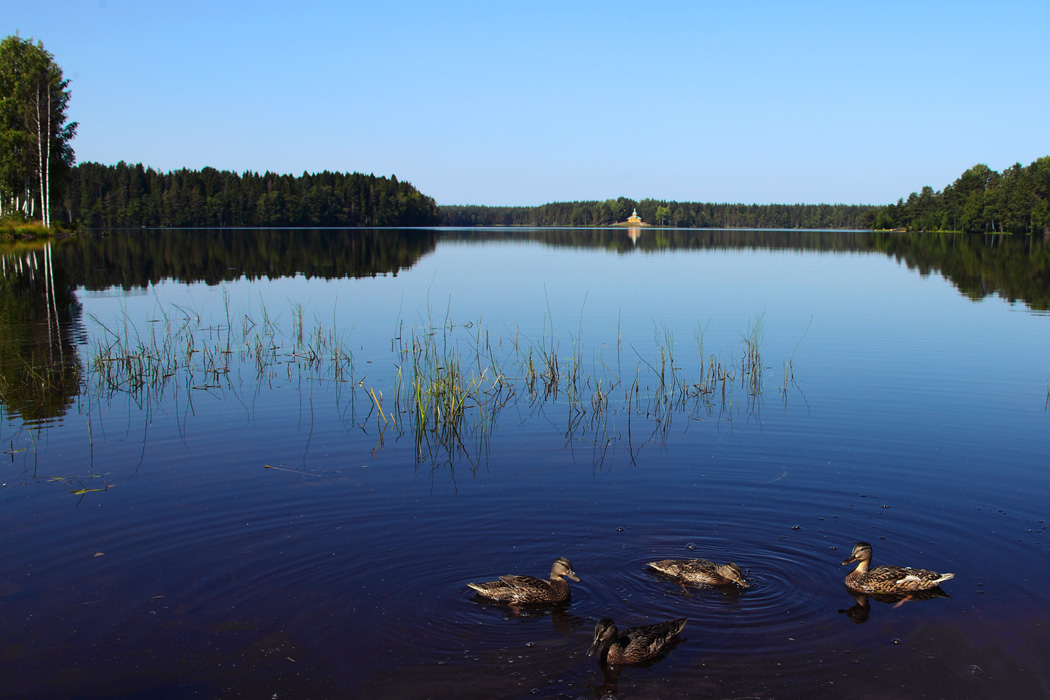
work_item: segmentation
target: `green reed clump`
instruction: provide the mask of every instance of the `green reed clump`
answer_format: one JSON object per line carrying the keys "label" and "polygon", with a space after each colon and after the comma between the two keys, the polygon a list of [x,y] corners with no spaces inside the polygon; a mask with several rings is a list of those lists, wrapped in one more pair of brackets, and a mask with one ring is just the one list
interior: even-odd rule
{"label": "green reed clump", "polygon": [[260,380],[278,364],[293,364],[315,377],[346,381],[353,373],[353,356],[335,330],[318,325],[310,331],[304,330],[302,307],[293,307],[293,326],[290,347],[283,343],[279,324],[264,307],[259,320],[247,312],[240,320],[240,339],[236,347],[233,342],[233,320],[227,307],[225,325],[206,326],[198,313],[175,306],[182,316],[177,322],[172,315],[162,310],[161,317],[148,322],[148,331],[143,333],[125,316],[120,326],[107,325],[96,317],[91,317],[100,330],[89,354],[90,380],[101,393],[126,392],[159,399],[172,383],[181,388],[203,390],[233,388],[229,378],[232,371],[251,361],[256,369],[256,380]]}
{"label": "green reed clump", "polygon": [[[464,359],[452,325],[447,323],[437,327],[430,323],[419,329],[413,328],[406,345],[404,341],[396,348],[403,361],[398,365],[395,386],[398,426],[404,415],[415,442],[417,459],[435,455],[436,449],[450,461],[458,454],[468,454],[466,446],[472,436],[487,436],[498,413],[510,398],[509,381],[503,374],[489,338],[482,339],[480,329],[473,339],[473,356]],[[401,378],[407,365],[409,376],[407,383]]]}
{"label": "green reed clump", "polygon": [[748,333],[743,337],[744,350],[741,368],[741,375],[750,396],[756,396],[762,392],[762,377],[763,371],[760,347],[762,342],[764,333],[762,317],[758,317],[749,327]]}
{"label": "green reed clump", "polygon": [[[604,363],[601,344],[591,353],[582,340],[582,320],[567,357],[562,357],[552,324],[545,317],[542,337],[535,342],[521,337],[516,327],[509,342],[477,321],[458,325],[447,319],[408,326],[399,319],[390,343],[393,372],[365,385],[365,377],[355,382],[353,354],[333,323],[309,323],[305,307],[294,303],[284,324],[265,307],[236,316],[226,300],[225,318],[218,325],[206,325],[198,312],[178,307],[147,323],[144,333],[126,319],[111,327],[94,318],[100,329],[87,364],[94,388],[101,393],[123,392],[159,401],[167,390],[236,390],[245,380],[260,383],[282,376],[349,384],[351,406],[360,389],[380,434],[376,450],[384,447],[383,432],[412,435],[417,462],[451,463],[464,458],[476,466],[487,452],[488,442],[504,409],[525,395],[528,410],[517,412],[522,421],[533,413],[563,427],[567,444],[589,438],[603,459],[610,445],[624,442],[630,454],[651,439],[665,439],[676,417],[731,419],[736,409],[733,392],[738,378],[748,395],[748,410],[755,410],[762,391],[763,318],[756,319],[742,336],[739,362],[725,362],[705,347],[703,329],[698,329],[693,352],[682,352],[671,329],[656,326],[650,350],[634,350],[638,362],[625,364],[618,331],[614,367]],[[785,362],[785,385],[794,382],[793,364]],[[254,369],[254,377],[241,377],[241,368]],[[641,430],[646,437],[638,442],[635,433]]]}

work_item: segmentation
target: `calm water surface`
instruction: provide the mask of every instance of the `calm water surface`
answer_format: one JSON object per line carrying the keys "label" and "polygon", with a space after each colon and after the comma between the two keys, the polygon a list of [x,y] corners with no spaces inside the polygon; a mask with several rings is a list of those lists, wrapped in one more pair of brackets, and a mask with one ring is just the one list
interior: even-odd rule
{"label": "calm water surface", "polygon": [[[0,697],[579,698],[819,698],[860,697],[1041,698],[1050,693],[1050,610],[1043,592],[1050,566],[1047,530],[1050,255],[1038,240],[830,232],[643,232],[633,244],[624,230],[496,231],[133,231],[38,248],[2,249],[0,524],[7,536],[0,568]],[[841,562],[858,539],[873,543],[875,562],[955,572],[942,598],[894,605],[855,599],[844,589]],[[624,626],[689,617],[682,642],[657,664],[610,673],[586,655],[595,621],[608,615]],[[546,574],[556,556],[570,557],[581,579],[568,606],[524,611],[480,603],[464,585],[509,573]],[[427,369],[427,347],[436,366],[457,368],[480,388],[454,434],[414,430],[409,387]],[[742,592],[682,588],[646,571],[645,562],[672,556],[739,562],[755,586]],[[178,361],[144,386],[100,373],[121,350],[151,348]],[[747,366],[747,338],[757,343],[758,369]],[[559,368],[557,382],[541,376],[545,361]],[[730,378],[704,384],[713,366]]]}

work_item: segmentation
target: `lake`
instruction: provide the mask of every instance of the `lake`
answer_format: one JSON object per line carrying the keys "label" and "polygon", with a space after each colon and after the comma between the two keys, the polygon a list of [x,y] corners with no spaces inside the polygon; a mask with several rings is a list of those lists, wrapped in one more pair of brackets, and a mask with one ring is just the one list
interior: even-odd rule
{"label": "lake", "polygon": [[[855,232],[581,229],[179,230],[94,233],[49,244],[3,244],[0,251],[0,524],[6,535],[0,575],[0,698],[603,698],[882,698],[886,697],[1045,698],[1050,690],[1050,608],[1042,591],[1050,568],[1047,504],[1050,496],[1050,246],[1040,238]],[[872,543],[875,564],[899,564],[955,573],[938,598],[888,602],[851,596],[840,563],[858,540]],[[624,627],[689,617],[679,644],[652,665],[609,670],[587,655],[595,623],[606,616]],[[556,557],[569,557],[579,577],[568,605],[522,609],[482,602],[466,585],[511,573],[545,577]],[[680,586],[647,569],[649,560],[698,557],[738,563],[753,586],[745,590]]]}

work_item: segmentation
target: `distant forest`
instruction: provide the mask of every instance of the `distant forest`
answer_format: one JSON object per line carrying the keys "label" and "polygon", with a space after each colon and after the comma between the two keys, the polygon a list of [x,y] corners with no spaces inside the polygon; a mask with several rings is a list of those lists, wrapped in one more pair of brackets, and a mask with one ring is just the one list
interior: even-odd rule
{"label": "distant forest", "polygon": [[286,227],[424,226],[438,224],[438,213],[434,200],[421,194],[410,184],[393,177],[325,172],[300,176],[247,172],[242,174],[210,168],[165,172],[121,162],[111,167],[88,161],[73,168],[67,179],[59,214],[61,219],[92,228],[157,227]]}
{"label": "distant forest", "polygon": [[325,172],[298,176],[248,172],[241,174],[210,168],[161,172],[140,165],[83,163],[71,169],[61,197],[60,219],[92,228],[157,227],[385,227],[389,226],[514,227],[598,227],[624,222],[634,210],[649,225],[679,228],[827,229],[988,232],[1050,235],[1050,155],[1024,167],[1017,163],[1001,174],[979,163],[939,192],[928,186],[889,206],[830,204],[740,204],[685,202],[621,197],[599,201],[556,202],[535,206],[436,205],[434,201],[397,177]]}
{"label": "distant forest", "polygon": [[981,164],[968,169],[952,184],[937,192],[928,186],[895,204],[875,210],[868,227],[881,230],[900,229],[911,231],[959,231],[969,233],[989,232],[1050,235],[1050,156],[1043,156],[1024,168],[1018,162],[1001,174]]}
{"label": "distant forest", "polygon": [[865,229],[875,207],[862,205],[792,204],[719,204],[645,199],[638,201],[622,197],[601,201],[581,201],[550,203],[534,207],[439,206],[441,224],[447,226],[606,226],[625,221],[635,209],[642,220],[647,224],[680,228],[765,228],[788,229]]}

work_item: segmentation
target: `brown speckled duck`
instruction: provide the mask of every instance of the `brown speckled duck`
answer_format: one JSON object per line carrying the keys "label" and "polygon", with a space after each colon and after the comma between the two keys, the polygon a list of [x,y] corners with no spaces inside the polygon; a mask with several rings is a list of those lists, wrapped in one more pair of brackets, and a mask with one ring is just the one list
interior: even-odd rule
{"label": "brown speckled duck", "polygon": [[602,618],[596,625],[592,644],[587,655],[592,656],[599,651],[599,662],[615,665],[638,664],[651,660],[658,656],[675,641],[687,622],[687,617],[627,629],[621,632],[611,618]]}
{"label": "brown speckled duck", "polygon": [[736,563],[719,564],[703,559],[679,560],[670,559],[647,563],[647,566],[661,573],[674,578],[683,583],[719,586],[734,584],[742,588],[747,588],[751,586],[744,578],[740,568]]}
{"label": "brown speckled duck", "polygon": [[872,546],[865,542],[858,542],[854,547],[849,557],[842,561],[840,565],[846,565],[856,561],[859,565],[845,579],[846,587],[852,591],[870,594],[905,594],[911,592],[929,590],[954,577],[953,573],[943,574],[927,570],[896,566],[880,566],[869,570],[872,557]]}
{"label": "brown speckled duck", "polygon": [[562,577],[566,577],[577,582],[581,580],[574,571],[568,558],[560,557],[553,562],[549,580],[523,575],[505,575],[494,581],[482,583],[467,583],[469,587],[485,598],[515,605],[544,604],[553,604],[565,602],[570,598],[569,583]]}

